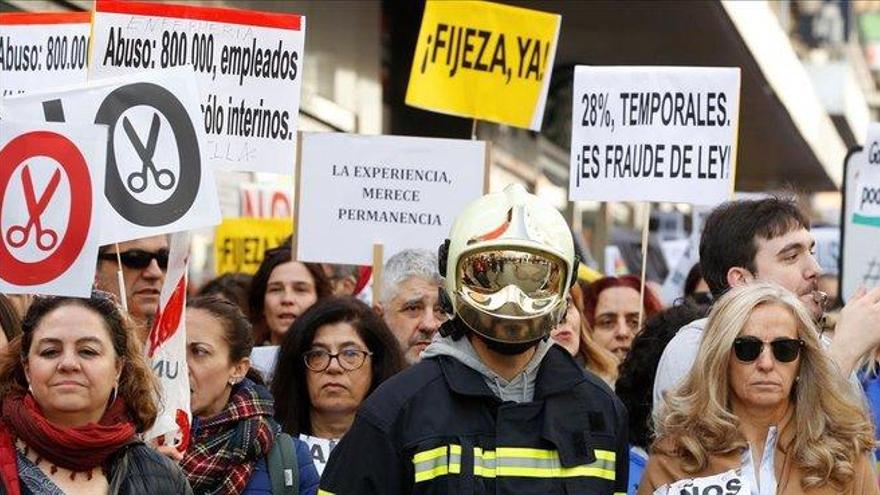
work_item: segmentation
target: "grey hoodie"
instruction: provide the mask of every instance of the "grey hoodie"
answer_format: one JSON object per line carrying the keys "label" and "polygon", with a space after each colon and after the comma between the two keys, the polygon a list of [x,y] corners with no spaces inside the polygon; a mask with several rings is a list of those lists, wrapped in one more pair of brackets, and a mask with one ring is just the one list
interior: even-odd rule
{"label": "grey hoodie", "polygon": [[490,390],[503,401],[524,402],[531,402],[534,397],[535,384],[539,367],[544,357],[554,343],[549,339],[540,342],[535,353],[522,372],[513,379],[509,381],[497,374],[480,360],[468,337],[463,337],[455,341],[450,337],[442,337],[438,331],[434,336],[431,343],[422,353],[422,359],[442,355],[449,356],[457,360],[481,374]]}

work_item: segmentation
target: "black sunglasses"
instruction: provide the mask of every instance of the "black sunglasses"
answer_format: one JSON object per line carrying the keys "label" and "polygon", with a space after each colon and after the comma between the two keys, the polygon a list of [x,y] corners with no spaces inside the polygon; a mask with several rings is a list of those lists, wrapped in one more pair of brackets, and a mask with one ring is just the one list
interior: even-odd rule
{"label": "black sunglasses", "polygon": [[[123,265],[128,268],[142,270],[148,267],[152,260],[155,259],[160,269],[166,271],[168,264],[169,253],[168,249],[160,249],[156,253],[138,249],[133,249],[119,253],[120,260]],[[101,260],[115,261],[117,257],[117,253],[103,253],[98,256]]]}
{"label": "black sunglasses", "polygon": [[[806,344],[801,339],[781,338],[768,343],[771,347],[773,355],[776,361],[783,363],[788,363],[794,361],[798,357],[802,347]],[[756,337],[750,336],[736,338],[733,342],[733,349],[737,359],[743,362],[753,362],[761,355],[765,343]]]}

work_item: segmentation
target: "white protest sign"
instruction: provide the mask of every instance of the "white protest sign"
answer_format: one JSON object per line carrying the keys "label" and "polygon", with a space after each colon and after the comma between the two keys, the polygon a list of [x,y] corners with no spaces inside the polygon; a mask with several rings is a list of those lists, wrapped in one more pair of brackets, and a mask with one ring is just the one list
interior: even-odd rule
{"label": "white protest sign", "polygon": [[453,220],[465,205],[482,195],[487,161],[485,143],[479,141],[391,136],[364,136],[336,133],[303,133],[298,179],[298,208],[294,226],[297,242],[296,259],[303,261],[372,265],[373,244],[383,244],[385,259],[405,248],[422,248],[434,251],[448,235]]}
{"label": "white protest sign", "polygon": [[9,96],[48,89],[56,86],[85,83],[87,75],[87,61],[91,12],[58,12],[54,13],[0,13],[0,97]]}
{"label": "white protest sign", "polygon": [[35,293],[87,297],[90,293],[95,271],[99,243],[98,222],[103,190],[107,128],[101,125],[26,124],[5,120],[0,123],[0,293]]}
{"label": "white protest sign", "polygon": [[185,317],[186,311],[187,265],[189,250],[189,236],[187,232],[171,234],[168,268],[160,296],[160,304],[146,343],[146,357],[159,381],[161,389],[160,411],[155,423],[144,435],[144,440],[160,439],[159,445],[175,445],[181,453],[187,449],[191,422],[190,401],[190,387],[187,368],[186,332]]}
{"label": "white protest sign", "polygon": [[664,201],[697,204],[714,204],[729,198],[734,185],[739,108],[740,70],[736,68],[652,67],[598,67],[576,66],[574,78],[569,196],[571,200],[620,201]]}
{"label": "white protest sign", "polygon": [[662,487],[654,492],[655,494],[666,495],[751,495],[751,484],[747,478],[742,476],[739,470],[731,470],[716,475],[704,477],[680,480],[666,487]]}
{"label": "white protest sign", "polygon": [[110,128],[104,193],[106,208],[102,208],[101,245],[144,237],[210,226],[219,223],[221,218],[212,168],[204,164],[204,132],[199,125],[198,92],[192,71],[185,68],[176,68],[90,82],[86,84],[4,99],[4,118],[107,124]]}
{"label": "white protest sign", "polygon": [[201,113],[198,123],[207,135],[205,156],[211,166],[235,170],[245,170],[291,174],[294,170],[306,19],[298,15],[158,3],[125,2],[98,0],[95,9],[92,53],[89,76],[98,78],[189,64],[199,84]]}
{"label": "white protest sign", "polygon": [[308,447],[314,464],[319,476],[321,476],[332,451],[338,443],[339,439],[328,439],[320,438],[303,434],[300,434],[299,439],[303,441]]}
{"label": "white protest sign", "polygon": [[880,241],[880,215],[875,214],[876,191],[880,190],[880,181],[876,180],[876,168],[880,167],[880,136],[877,132],[877,124],[872,124],[869,128],[869,133],[864,150],[851,153],[847,158],[845,166],[843,223],[842,228],[842,264],[840,293],[843,301],[848,301],[860,285],[869,288],[880,286],[880,255],[876,247]]}

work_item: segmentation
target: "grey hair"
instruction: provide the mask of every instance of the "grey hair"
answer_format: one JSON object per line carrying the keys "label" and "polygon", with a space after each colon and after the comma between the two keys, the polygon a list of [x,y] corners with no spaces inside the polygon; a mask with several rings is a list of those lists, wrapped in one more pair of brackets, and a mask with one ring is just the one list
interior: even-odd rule
{"label": "grey hair", "polygon": [[399,286],[411,277],[420,277],[442,286],[443,280],[438,271],[438,259],[436,254],[424,249],[405,249],[390,257],[385,265],[381,287],[380,301],[382,305],[386,305],[399,294]]}

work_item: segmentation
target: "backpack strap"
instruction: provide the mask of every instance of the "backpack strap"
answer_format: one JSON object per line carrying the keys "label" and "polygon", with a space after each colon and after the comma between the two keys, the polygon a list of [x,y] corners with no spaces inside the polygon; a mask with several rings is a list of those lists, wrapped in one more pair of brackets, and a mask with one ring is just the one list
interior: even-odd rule
{"label": "backpack strap", "polygon": [[299,470],[293,438],[288,433],[280,432],[275,437],[273,445],[268,456],[268,469],[271,482],[273,495],[297,495],[299,492]]}

